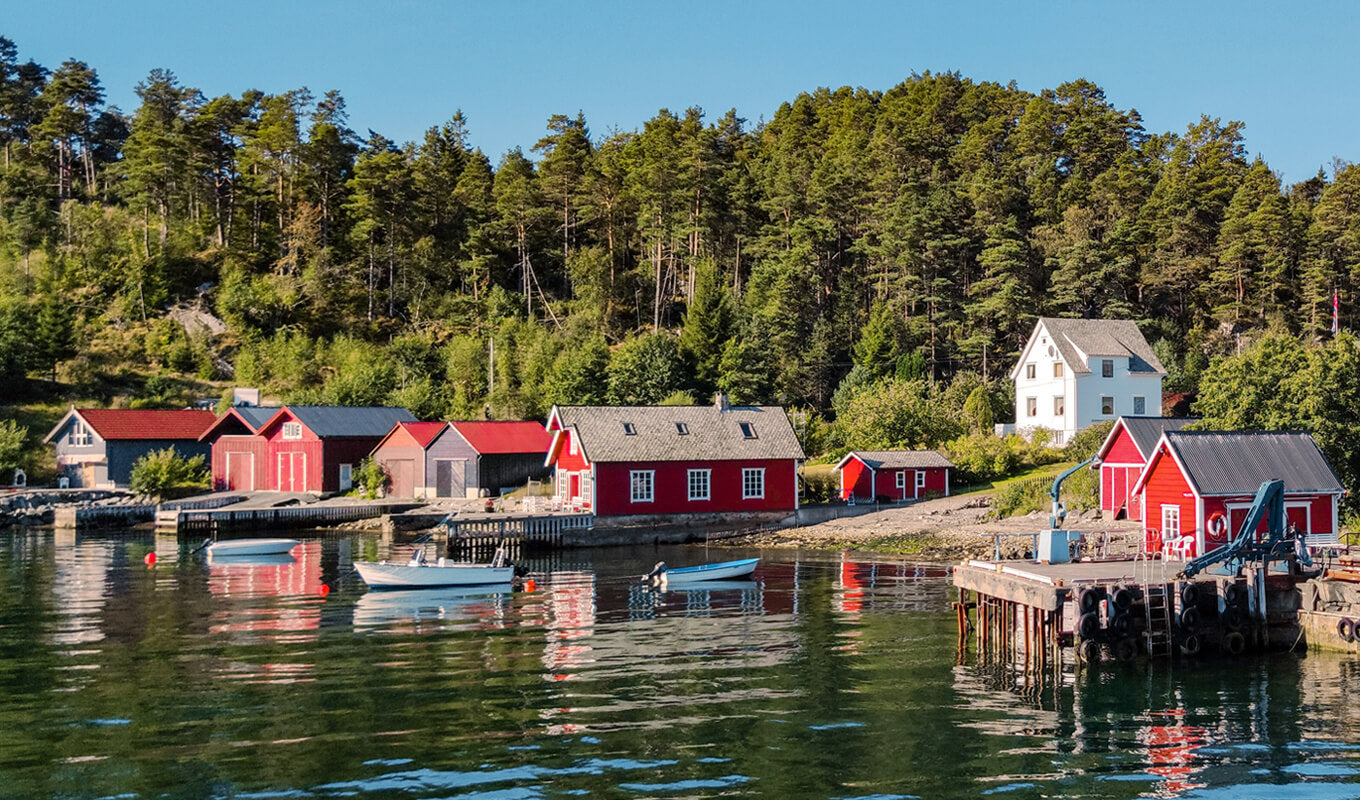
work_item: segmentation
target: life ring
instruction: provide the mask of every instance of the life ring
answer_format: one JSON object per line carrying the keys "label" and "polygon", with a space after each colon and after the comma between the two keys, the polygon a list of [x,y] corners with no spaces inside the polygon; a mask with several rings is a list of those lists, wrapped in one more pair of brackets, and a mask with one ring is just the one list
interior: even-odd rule
{"label": "life ring", "polygon": [[1222,645],[1225,651],[1234,656],[1239,655],[1246,649],[1246,640],[1242,633],[1233,631],[1223,636]]}
{"label": "life ring", "polygon": [[1349,618],[1344,617],[1337,622],[1337,632],[1338,636],[1347,642],[1355,642],[1355,622]]}
{"label": "life ring", "polygon": [[1207,530],[1209,534],[1209,538],[1214,541],[1225,541],[1228,533],[1228,524],[1226,519],[1221,512],[1215,512],[1209,516],[1207,523]]}
{"label": "life ring", "polygon": [[1180,645],[1181,653],[1187,656],[1197,656],[1201,649],[1201,641],[1199,636],[1193,632],[1184,637]]}

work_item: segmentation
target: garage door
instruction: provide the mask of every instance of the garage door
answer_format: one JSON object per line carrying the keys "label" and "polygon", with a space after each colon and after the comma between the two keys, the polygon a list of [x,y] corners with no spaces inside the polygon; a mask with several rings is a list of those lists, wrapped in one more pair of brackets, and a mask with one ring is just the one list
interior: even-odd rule
{"label": "garage door", "polygon": [[388,460],[384,465],[390,479],[388,495],[398,497],[414,497],[414,461],[410,459]]}
{"label": "garage door", "polygon": [[251,491],[255,489],[254,482],[253,453],[226,453],[226,489],[240,491]]}
{"label": "garage door", "polygon": [[437,460],[435,464],[436,468],[436,496],[441,498],[450,497],[463,497],[465,493],[464,467],[465,463],[463,460]]}

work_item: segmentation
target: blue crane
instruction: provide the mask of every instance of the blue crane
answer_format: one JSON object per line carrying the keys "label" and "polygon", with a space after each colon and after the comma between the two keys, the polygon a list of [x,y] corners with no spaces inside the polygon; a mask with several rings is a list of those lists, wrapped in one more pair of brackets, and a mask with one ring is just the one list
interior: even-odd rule
{"label": "blue crane", "polygon": [[[1313,566],[1305,548],[1297,548],[1297,540],[1286,520],[1284,508],[1284,481],[1270,480],[1262,483],[1239,529],[1227,543],[1188,561],[1181,573],[1182,578],[1189,578],[1216,564],[1236,561],[1238,566],[1247,561],[1259,561],[1267,564],[1271,561],[1282,561],[1296,556],[1304,566]],[[1262,521],[1266,521],[1266,534],[1257,542],[1256,532]]]}

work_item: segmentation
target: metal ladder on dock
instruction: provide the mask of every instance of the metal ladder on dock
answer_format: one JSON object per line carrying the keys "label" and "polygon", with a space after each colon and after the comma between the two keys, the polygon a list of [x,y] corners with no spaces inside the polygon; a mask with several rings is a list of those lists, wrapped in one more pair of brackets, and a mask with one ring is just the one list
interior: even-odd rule
{"label": "metal ladder on dock", "polygon": [[1148,554],[1140,551],[1136,557],[1136,572],[1143,593],[1146,622],[1146,641],[1149,657],[1171,657],[1173,649],[1172,628],[1172,609],[1173,599],[1169,594],[1165,562],[1159,553]]}

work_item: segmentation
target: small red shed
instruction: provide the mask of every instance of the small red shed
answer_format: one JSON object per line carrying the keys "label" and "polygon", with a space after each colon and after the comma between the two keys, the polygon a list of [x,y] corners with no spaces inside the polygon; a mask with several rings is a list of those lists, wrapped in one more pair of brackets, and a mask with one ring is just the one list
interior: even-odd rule
{"label": "small red shed", "polygon": [[880,496],[896,500],[916,500],[929,492],[937,492],[946,496],[949,494],[949,472],[954,466],[946,457],[934,450],[892,450],[888,451],[851,451],[834,468],[840,472],[841,499],[872,502]]}
{"label": "small red shed", "polygon": [[555,406],[546,427],[554,436],[544,464],[554,468],[557,497],[564,507],[592,511],[598,515],[641,515],[697,513],[793,511],[798,508],[798,463],[806,457],[783,408],[731,406],[721,396],[713,406],[621,407]]}
{"label": "small red shed", "polygon": [[199,441],[211,445],[211,472],[213,489],[219,491],[262,491],[267,487],[265,473],[267,441],[255,434],[278,411],[278,407],[236,406],[228,409],[199,437]]}
{"label": "small red shed", "polygon": [[1141,500],[1133,489],[1150,455],[1164,432],[1179,430],[1191,422],[1192,418],[1143,417],[1123,416],[1117,419],[1097,454],[1100,461],[1100,508],[1114,519],[1122,518],[1139,521],[1143,519]]}
{"label": "small red shed", "polygon": [[1168,431],[1160,438],[1133,490],[1141,495],[1152,547],[1191,533],[1194,538],[1190,555],[1197,555],[1227,542],[1241,525],[1262,482],[1277,479],[1285,482],[1285,510],[1288,521],[1316,541],[1334,541],[1338,531],[1338,504],[1346,491],[1310,435],[1302,432],[1214,432]]}
{"label": "small red shed", "polygon": [[319,493],[345,491],[352,487],[352,471],[399,421],[415,422],[415,417],[407,409],[388,407],[284,406],[259,428],[257,435],[266,441],[265,484],[272,491]]}

